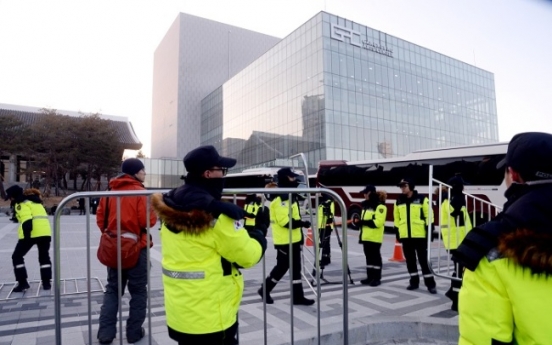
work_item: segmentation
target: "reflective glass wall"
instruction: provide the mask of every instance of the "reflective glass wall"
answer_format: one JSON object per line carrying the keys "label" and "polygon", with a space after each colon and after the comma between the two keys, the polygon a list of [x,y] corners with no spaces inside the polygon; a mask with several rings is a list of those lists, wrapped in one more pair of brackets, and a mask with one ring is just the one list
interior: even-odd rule
{"label": "reflective glass wall", "polygon": [[202,101],[201,144],[214,144],[224,154],[238,159],[238,168],[267,165],[300,152],[305,153],[310,167],[315,168],[320,159],[362,160],[395,157],[420,149],[494,142],[498,140],[498,132],[493,74],[408,42],[330,14],[321,12],[281,41],[270,50]]}
{"label": "reflective glass wall", "polygon": [[146,188],[174,188],[183,184],[183,181],[179,178],[186,173],[184,166],[183,161],[178,159],[162,159],[140,158],[144,165],[146,173],[146,178],[144,184]]}

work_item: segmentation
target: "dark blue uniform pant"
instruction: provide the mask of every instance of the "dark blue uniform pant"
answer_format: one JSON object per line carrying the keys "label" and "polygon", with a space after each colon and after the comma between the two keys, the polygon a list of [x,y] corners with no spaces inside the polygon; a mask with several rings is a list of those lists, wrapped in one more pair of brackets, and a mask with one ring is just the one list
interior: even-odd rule
{"label": "dark blue uniform pant", "polygon": [[17,243],[12,256],[12,261],[16,281],[23,284],[27,282],[27,273],[24,261],[24,257],[34,245],[37,245],[38,251],[38,258],[40,266],[41,282],[50,284],[52,274],[50,257],[49,255],[49,251],[51,240],[51,236],[42,236],[40,237],[25,239],[20,239]]}
{"label": "dark blue uniform pant", "polygon": [[417,261],[419,262],[421,267],[424,278],[424,282],[427,288],[434,288],[436,285],[433,275],[430,270],[427,259],[427,238],[403,238],[401,240],[406,261],[407,269],[410,275],[410,285],[414,287],[419,287],[419,279],[417,265]]}

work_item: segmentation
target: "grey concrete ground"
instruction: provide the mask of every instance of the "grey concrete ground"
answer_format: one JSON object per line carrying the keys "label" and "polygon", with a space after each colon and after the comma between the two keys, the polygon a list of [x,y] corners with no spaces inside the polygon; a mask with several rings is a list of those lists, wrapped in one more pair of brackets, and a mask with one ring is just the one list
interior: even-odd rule
{"label": "grey concrete ground", "polygon": [[[382,285],[376,288],[360,285],[359,280],[365,278],[365,259],[358,241],[358,232],[348,230],[348,258],[354,284],[349,284],[349,324],[349,344],[455,344],[457,337],[457,313],[450,310],[450,301],[443,295],[450,282],[445,279],[437,279],[438,295],[430,295],[422,285],[418,291],[407,291],[408,277],[404,263],[390,262],[394,247],[394,236],[386,235],[382,250],[384,265]],[[62,292],[61,307],[63,344],[78,345],[89,343],[88,302],[91,306],[92,344],[96,344],[97,321],[102,299],[102,284],[105,284],[106,270],[96,259],[96,251],[100,233],[95,224],[95,216],[90,215],[91,301],[87,301],[87,283],[86,216],[71,215],[61,217],[61,264]],[[9,293],[14,286],[11,255],[17,239],[17,224],[9,222],[8,218],[0,216],[0,310],[0,344],[46,345],[55,343],[54,312],[53,293],[39,288],[39,272],[36,247],[25,257],[32,289],[24,293]],[[293,308],[293,344],[316,344],[318,320],[320,320],[321,344],[343,344],[343,286],[339,284],[322,284],[320,302],[310,307],[301,306]],[[263,280],[262,263],[253,268],[243,271],[245,282],[244,298],[240,312],[240,344],[264,344],[263,304],[256,292]],[[175,344],[168,336],[165,324],[158,229],[157,225],[152,232],[155,245],[151,251],[151,332],[146,321],[146,332],[151,335],[151,344]],[[272,293],[275,303],[266,307],[266,326],[267,344],[291,344],[292,322],[289,295],[289,281],[285,276]],[[325,269],[324,276],[329,282],[340,282],[342,274],[340,250],[334,235],[332,241],[332,264]],[[275,251],[270,243],[266,258],[266,272],[275,265]],[[128,312],[128,297],[124,295],[123,316]],[[137,344],[150,344],[148,336]],[[307,295],[314,299],[314,291],[308,291]],[[118,337],[113,344],[120,344]]]}

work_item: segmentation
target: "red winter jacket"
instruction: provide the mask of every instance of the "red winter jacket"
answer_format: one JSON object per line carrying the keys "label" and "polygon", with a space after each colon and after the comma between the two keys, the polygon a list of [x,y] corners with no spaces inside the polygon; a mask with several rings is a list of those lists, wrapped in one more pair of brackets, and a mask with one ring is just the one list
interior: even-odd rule
{"label": "red winter jacket", "polygon": [[[147,245],[147,238],[144,231],[147,226],[146,210],[147,200],[147,196],[130,196],[126,197],[122,197],[120,202],[121,206],[121,230],[133,232],[141,237],[142,246],[144,249]],[[138,190],[145,190],[142,183],[130,175],[125,174],[111,180],[109,186],[111,191]],[[109,217],[107,229],[116,232],[117,228],[117,197],[109,197]],[[105,209],[106,198],[102,198],[99,203],[96,216],[96,221],[98,226],[102,232],[104,231]],[[157,217],[152,207],[150,207],[150,227],[153,227],[157,221]],[[150,244],[153,245],[153,243],[150,236]]]}

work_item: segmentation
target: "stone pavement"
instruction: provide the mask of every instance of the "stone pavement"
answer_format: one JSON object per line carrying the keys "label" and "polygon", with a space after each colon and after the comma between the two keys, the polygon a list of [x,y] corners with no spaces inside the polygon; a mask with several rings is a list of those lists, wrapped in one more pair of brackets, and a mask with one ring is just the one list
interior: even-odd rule
{"label": "stone pavement", "polygon": [[[384,265],[382,285],[376,288],[360,285],[359,280],[365,278],[365,259],[358,241],[358,231],[348,230],[348,258],[354,285],[349,284],[349,344],[455,344],[457,337],[457,313],[450,310],[450,302],[443,294],[448,288],[449,280],[437,279],[438,295],[430,295],[422,285],[418,291],[407,291],[408,279],[405,264],[387,261],[394,249],[394,236],[386,235],[382,250]],[[43,291],[39,285],[39,272],[36,247],[27,254],[26,261],[31,287],[26,293],[10,293],[14,285],[11,261],[11,255],[17,239],[17,225],[0,215],[0,317],[0,345],[44,345],[55,344],[53,292]],[[88,308],[86,278],[86,216],[61,216],[62,343],[72,345],[89,344]],[[343,332],[342,284],[321,284],[320,304],[293,307],[294,344],[315,344],[318,320],[316,306],[320,306],[321,344],[341,344]],[[245,290],[240,315],[240,344],[264,344],[263,304],[256,292],[263,280],[262,263],[253,268],[242,271],[245,279]],[[157,225],[152,232],[155,245],[151,251],[151,332],[146,319],[146,332],[151,335],[151,344],[175,344],[168,336],[165,323],[161,274],[159,237]],[[289,296],[289,282],[286,275],[272,293],[276,303],[267,307],[267,344],[289,344],[291,340],[291,316]],[[94,215],[90,215],[90,229],[92,344],[97,344],[96,335],[106,269],[95,259],[99,235]],[[332,238],[332,264],[325,269],[324,276],[329,282],[341,281],[341,253],[334,235]],[[270,238],[266,258],[266,272],[275,265],[275,253]],[[128,311],[128,293],[123,298],[123,315]],[[308,297],[315,298],[313,291],[309,291],[304,283]],[[137,344],[150,344],[146,337]],[[113,344],[121,343],[118,337]],[[128,344],[124,338],[121,344]]]}

